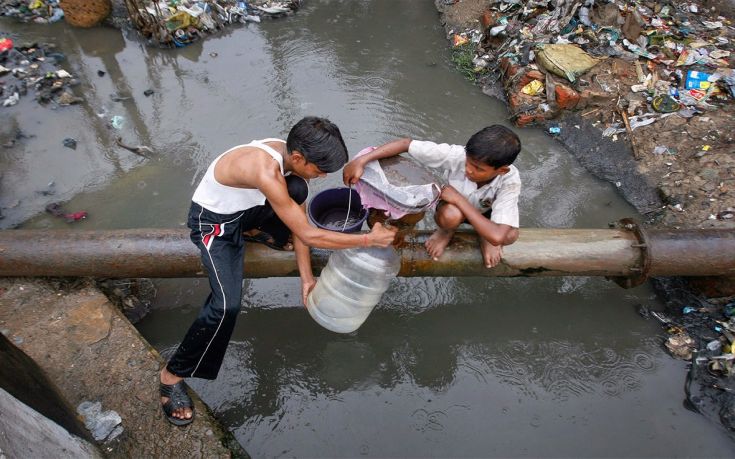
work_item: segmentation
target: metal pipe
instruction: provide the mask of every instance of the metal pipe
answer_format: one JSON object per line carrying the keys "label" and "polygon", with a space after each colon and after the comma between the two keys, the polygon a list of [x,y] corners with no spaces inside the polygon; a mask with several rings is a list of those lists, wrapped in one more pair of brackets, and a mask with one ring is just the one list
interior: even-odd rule
{"label": "metal pipe", "polygon": [[[622,229],[521,229],[518,242],[504,248],[503,261],[499,266],[489,270],[483,266],[475,234],[470,232],[458,232],[440,260],[436,262],[429,258],[423,246],[429,232],[417,232],[407,238],[405,246],[400,249],[402,260],[401,276],[437,277],[602,276],[638,280],[626,286],[638,285],[647,275],[716,276],[735,276],[735,230],[649,230],[643,233],[633,231]],[[132,278],[139,277],[196,277],[205,275],[198,250],[189,240],[187,229],[134,229],[126,230],[71,231],[67,230],[0,230],[0,277],[35,277],[39,276]],[[299,276],[292,252],[275,251],[258,244],[247,244],[245,260],[245,276],[251,278]],[[312,250],[312,263],[317,274],[325,265],[330,252],[322,250]]]}

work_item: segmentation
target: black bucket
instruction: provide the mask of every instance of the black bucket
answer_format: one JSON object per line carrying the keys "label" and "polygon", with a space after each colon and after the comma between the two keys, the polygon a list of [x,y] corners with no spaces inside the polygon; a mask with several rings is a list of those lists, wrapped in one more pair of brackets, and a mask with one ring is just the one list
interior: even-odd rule
{"label": "black bucket", "polygon": [[[359,193],[353,189],[342,187],[323,190],[312,199],[307,207],[308,216],[315,225],[320,228],[334,231],[345,232],[359,232],[367,218],[368,213],[366,209],[363,209]],[[347,220],[346,227],[344,221]],[[352,194],[350,203],[350,194]]]}

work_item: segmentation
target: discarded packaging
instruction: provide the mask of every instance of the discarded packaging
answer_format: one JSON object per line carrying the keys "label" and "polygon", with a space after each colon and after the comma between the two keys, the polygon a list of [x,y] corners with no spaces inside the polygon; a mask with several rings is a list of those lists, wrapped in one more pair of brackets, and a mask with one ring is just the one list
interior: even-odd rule
{"label": "discarded packaging", "polygon": [[542,82],[538,80],[533,80],[530,82],[521,89],[522,93],[533,96],[536,95],[544,89],[544,86]]}
{"label": "discarded packaging", "polygon": [[124,117],[118,115],[111,117],[111,123],[112,127],[116,129],[120,129],[123,127],[124,121]]}
{"label": "discarded packaging", "polygon": [[469,43],[469,38],[466,36],[455,34],[453,37],[453,46],[458,47],[466,44]]}
{"label": "discarded packaging", "polygon": [[694,341],[687,333],[682,331],[671,336],[667,340],[665,344],[666,347],[672,355],[683,360],[691,360],[692,355],[695,345]]}
{"label": "discarded packaging", "polygon": [[566,44],[545,44],[538,45],[536,53],[536,61],[546,70],[559,76],[567,78],[570,82],[574,82],[578,76],[583,74],[590,69],[599,63],[600,60],[591,56],[576,45]]}
{"label": "discarded packaging", "polygon": [[658,112],[663,113],[672,113],[677,111],[681,108],[679,102],[669,95],[665,94],[654,97],[651,103],[652,107]]}
{"label": "discarded packaging", "polygon": [[64,148],[65,147],[75,150],[77,145],[77,141],[75,139],[71,138],[66,138],[63,141]]}
{"label": "discarded packaging", "polygon": [[4,52],[9,50],[13,48],[13,41],[9,38],[1,38],[0,41],[0,52]]}
{"label": "discarded packaging", "polygon": [[100,441],[110,441],[114,439],[123,432],[122,419],[118,413],[112,410],[102,412],[102,407],[101,402],[84,401],[77,406],[77,411],[83,418],[85,426],[92,434],[95,440]]}
{"label": "discarded packaging", "polygon": [[709,79],[713,75],[708,73],[689,70],[687,74],[685,85],[685,89],[696,89],[705,90],[709,89],[712,84]]}

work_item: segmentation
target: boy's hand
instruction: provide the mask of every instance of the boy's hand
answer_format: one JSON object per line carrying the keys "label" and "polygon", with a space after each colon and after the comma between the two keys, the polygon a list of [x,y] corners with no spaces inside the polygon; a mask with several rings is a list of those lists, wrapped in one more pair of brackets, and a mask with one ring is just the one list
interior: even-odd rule
{"label": "boy's hand", "polygon": [[364,167],[361,162],[356,159],[351,161],[344,167],[343,172],[343,180],[345,185],[349,186],[358,182],[364,171]]}
{"label": "boy's hand", "polygon": [[370,233],[366,234],[366,246],[388,247],[393,243],[397,232],[397,228],[390,227],[386,227],[376,222],[373,227]]}
{"label": "boy's hand", "polygon": [[316,284],[316,281],[313,277],[309,279],[302,279],[301,286],[302,292],[302,301],[304,306],[308,305],[307,304],[307,298],[310,292],[312,291]]}
{"label": "boy's hand", "polygon": [[456,205],[462,200],[466,200],[462,194],[450,185],[445,185],[442,189],[440,197],[444,201],[448,203]]}

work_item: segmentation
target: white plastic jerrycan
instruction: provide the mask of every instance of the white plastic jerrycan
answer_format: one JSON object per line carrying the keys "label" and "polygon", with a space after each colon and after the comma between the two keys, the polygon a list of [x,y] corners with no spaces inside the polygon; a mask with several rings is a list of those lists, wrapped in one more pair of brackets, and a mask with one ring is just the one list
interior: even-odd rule
{"label": "white plastic jerrycan", "polygon": [[348,333],[356,330],[361,326],[387,289],[391,280],[399,273],[401,262],[400,257],[393,247],[386,248],[355,248],[334,251],[330,256],[327,265],[322,271],[315,287],[307,298],[307,309],[315,321],[329,330],[340,333]]}

